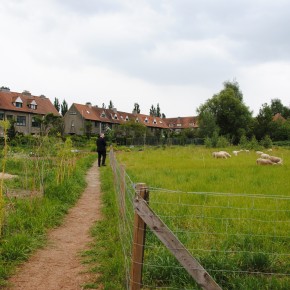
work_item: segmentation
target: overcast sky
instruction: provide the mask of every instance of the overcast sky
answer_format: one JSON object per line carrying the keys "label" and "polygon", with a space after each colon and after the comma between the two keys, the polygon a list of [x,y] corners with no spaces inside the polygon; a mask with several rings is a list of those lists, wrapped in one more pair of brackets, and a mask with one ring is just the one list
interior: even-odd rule
{"label": "overcast sky", "polygon": [[21,92],[26,89],[34,95],[44,94],[53,102],[56,97],[62,102],[64,98],[70,107],[73,102],[83,104],[87,102],[100,106],[104,103],[108,106],[110,99],[119,111],[132,112],[135,102],[140,105],[141,113],[148,114],[151,106],[159,104],[161,110],[167,117],[188,116],[196,115],[196,109],[208,99],[221,90],[225,81],[237,80],[244,97],[244,102],[256,116],[263,103],[270,103],[272,99],[279,98],[285,106],[290,106],[290,0],[81,0],[0,0],[0,86],[7,86],[12,91]]}

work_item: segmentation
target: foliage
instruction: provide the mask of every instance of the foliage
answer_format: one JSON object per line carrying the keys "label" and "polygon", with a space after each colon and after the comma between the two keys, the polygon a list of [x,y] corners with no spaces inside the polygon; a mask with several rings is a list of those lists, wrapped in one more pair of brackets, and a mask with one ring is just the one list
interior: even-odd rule
{"label": "foliage", "polygon": [[[45,191],[43,197],[20,198],[9,200],[9,211],[7,215],[3,229],[2,237],[0,237],[0,288],[5,284],[5,280],[12,274],[18,264],[24,262],[31,254],[35,249],[41,246],[45,243],[47,229],[54,227],[60,224],[64,216],[70,207],[74,205],[86,185],[85,180],[85,176],[87,169],[91,166],[97,156],[94,154],[83,156],[78,159],[73,174],[69,176],[61,183],[57,185],[55,181],[57,172],[51,162],[49,173],[45,180]],[[19,159],[23,163],[27,163],[27,159]]]}
{"label": "foliage", "polygon": [[134,103],[134,107],[132,112],[135,113],[140,114],[141,110],[140,111],[140,107],[138,103]]}
{"label": "foliage", "polygon": [[58,98],[55,98],[54,101],[54,106],[59,113],[60,110],[60,104]]}
{"label": "foliage", "polygon": [[64,99],[61,105],[61,115],[64,116],[68,110],[68,105],[66,101]]}
{"label": "foliage", "polygon": [[215,95],[204,104],[198,108],[200,129],[204,137],[206,136],[210,137],[213,132],[219,130],[219,134],[225,136],[229,136],[233,143],[237,144],[242,134],[249,132],[252,119],[251,113],[248,108],[243,102],[242,94],[239,89],[237,82],[224,82],[224,88],[219,94]]}
{"label": "foliage", "polygon": [[144,137],[144,135],[146,131],[146,126],[142,124],[131,120],[125,123],[120,125],[116,130],[116,135],[118,136],[122,136],[127,138],[140,137]]}
{"label": "foliage", "polygon": [[108,109],[112,109],[114,106],[112,100],[110,100],[108,107]]}
{"label": "foliage", "polygon": [[260,142],[261,146],[263,146],[265,148],[272,148],[273,144],[271,139],[269,135],[266,135]]}

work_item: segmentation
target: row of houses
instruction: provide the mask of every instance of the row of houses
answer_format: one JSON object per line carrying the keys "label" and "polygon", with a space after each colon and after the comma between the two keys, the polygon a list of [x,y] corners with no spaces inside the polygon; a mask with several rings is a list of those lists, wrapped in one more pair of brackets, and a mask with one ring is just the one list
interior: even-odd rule
{"label": "row of houses", "polygon": [[[92,134],[97,134],[106,130],[115,128],[121,124],[131,121],[145,125],[152,132],[167,130],[178,132],[184,129],[189,128],[195,129],[198,128],[197,117],[193,116],[189,117],[163,118],[143,114],[122,112],[114,108],[110,109],[101,108],[90,103],[82,104],[73,103],[63,118],[64,124],[64,133],[74,135],[82,135],[86,133],[88,126]],[[37,116],[43,117],[48,114],[52,114],[59,117],[62,117],[49,99],[43,95],[39,96],[33,96],[28,90],[21,93],[13,92],[8,88],[1,87],[0,90],[0,120],[14,120],[16,131],[25,135],[30,134],[40,134],[40,125],[37,121]],[[0,135],[4,133],[0,127]]]}

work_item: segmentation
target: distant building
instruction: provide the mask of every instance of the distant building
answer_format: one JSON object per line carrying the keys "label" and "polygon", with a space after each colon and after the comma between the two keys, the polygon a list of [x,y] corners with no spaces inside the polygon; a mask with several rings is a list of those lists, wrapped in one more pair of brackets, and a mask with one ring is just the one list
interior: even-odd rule
{"label": "distant building", "polygon": [[197,117],[193,116],[189,116],[191,117],[182,117],[170,118],[166,118],[165,120],[170,130],[178,133],[185,129],[197,129],[198,127]]}
{"label": "distant building", "polygon": [[89,127],[92,134],[97,134],[105,131],[109,129],[113,129],[120,125],[125,123],[129,121],[133,121],[144,125],[149,128],[153,132],[159,130],[161,131],[169,128],[165,120],[161,118],[142,114],[129,113],[117,111],[115,108],[111,109],[107,109],[101,108],[94,106],[90,103],[86,103],[85,105],[73,103],[67,112],[64,117],[64,122],[65,126],[64,130],[65,134],[72,134],[81,135],[85,134],[88,127]]}
{"label": "distant building", "polygon": [[[36,134],[40,133],[40,125],[37,121],[35,117],[40,116],[42,117],[50,113],[54,114],[56,116],[60,116],[54,106],[48,98],[42,95],[40,96],[34,96],[28,91],[23,91],[22,93],[12,92],[7,88],[2,87],[0,90],[0,120],[15,120],[15,130],[20,133],[25,134]],[[0,135],[4,135],[2,130],[0,127]]]}

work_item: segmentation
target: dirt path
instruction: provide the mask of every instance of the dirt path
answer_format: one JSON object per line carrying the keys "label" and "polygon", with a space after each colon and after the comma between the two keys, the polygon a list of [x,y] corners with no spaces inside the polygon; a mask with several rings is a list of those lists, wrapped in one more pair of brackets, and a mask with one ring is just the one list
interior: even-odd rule
{"label": "dirt path", "polygon": [[88,185],[76,205],[70,210],[63,223],[60,227],[51,231],[48,238],[48,246],[38,251],[30,258],[28,262],[22,265],[16,275],[9,280],[12,286],[5,289],[13,290],[17,289],[38,290],[58,290],[62,289],[73,290],[83,289],[81,285],[89,281],[90,275],[84,273],[87,269],[81,263],[79,255],[81,251],[85,250],[92,239],[90,238],[89,230],[95,221],[101,218],[100,213],[101,202],[100,197],[99,170],[96,162],[87,172],[86,180]]}

